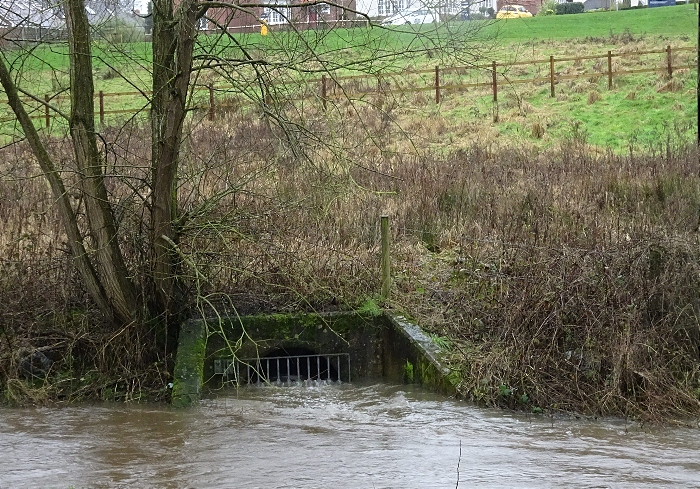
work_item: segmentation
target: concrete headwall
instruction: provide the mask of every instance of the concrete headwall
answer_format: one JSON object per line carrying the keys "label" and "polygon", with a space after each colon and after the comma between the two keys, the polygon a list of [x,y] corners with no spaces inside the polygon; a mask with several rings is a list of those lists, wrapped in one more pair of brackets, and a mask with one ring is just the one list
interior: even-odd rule
{"label": "concrete headwall", "polygon": [[332,314],[279,314],[241,317],[228,319],[222,322],[208,322],[207,353],[203,372],[205,383],[212,386],[219,386],[222,379],[215,376],[213,359],[236,357],[242,359],[263,357],[271,352],[283,349],[302,348],[325,354],[346,353],[350,354],[351,376],[355,378],[382,378],[382,362],[381,337],[383,330],[379,314],[345,313]]}
{"label": "concrete headwall", "polygon": [[217,374],[214,367],[216,360],[236,358],[240,359],[261,358],[272,352],[302,348],[306,350],[324,354],[349,354],[350,373],[353,380],[372,379],[421,384],[430,389],[452,395],[456,392],[450,380],[450,372],[444,365],[444,355],[441,349],[415,324],[402,317],[379,312],[371,313],[352,312],[327,314],[280,314],[227,318],[219,320],[191,320],[182,325],[176,361],[172,400],[174,406],[185,406],[198,400],[204,388],[219,389],[226,379]]}
{"label": "concrete headwall", "polygon": [[416,324],[401,316],[385,314],[385,318],[389,323],[384,332],[383,364],[384,378],[398,382],[421,384],[429,389],[449,395],[456,395],[455,386],[456,382],[445,362],[445,352]]}

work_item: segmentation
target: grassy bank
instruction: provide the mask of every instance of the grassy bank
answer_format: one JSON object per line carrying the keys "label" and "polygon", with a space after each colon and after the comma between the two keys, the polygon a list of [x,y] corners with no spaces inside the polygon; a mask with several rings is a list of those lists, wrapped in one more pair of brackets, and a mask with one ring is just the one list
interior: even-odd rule
{"label": "grassy bank", "polygon": [[697,40],[697,12],[692,5],[682,5],[673,7],[658,9],[638,9],[615,11],[603,11],[587,12],[582,14],[536,17],[528,19],[511,19],[505,22],[496,24],[493,28],[498,30],[499,37],[505,41],[521,43],[530,40],[586,39],[591,38],[607,39],[612,36],[630,34],[634,36],[682,36]]}
{"label": "grassy bank", "polygon": [[[453,366],[461,375],[460,393],[484,403],[525,409],[627,415],[653,421],[700,413],[700,366],[697,297],[700,256],[697,230],[700,202],[697,148],[669,135],[659,153],[597,154],[583,140],[572,137],[550,150],[474,147],[436,156],[383,155],[366,140],[349,160],[323,158],[327,149],[320,150],[309,164],[295,159],[277,146],[277,135],[259,122],[245,118],[194,127],[181,179],[181,207],[191,213],[181,239],[182,273],[189,288],[191,315],[211,314],[211,307],[241,312],[348,309],[376,298],[380,287],[378,265],[378,216],[391,215],[394,286],[387,306],[410,315],[451,347]],[[3,240],[0,363],[5,399],[38,403],[96,397],[129,400],[167,396],[168,360],[161,353],[133,347],[148,343],[149,331],[137,328],[105,329],[89,306],[73,273],[45,186],[18,147],[3,154]],[[121,226],[129,227],[132,240],[123,244],[135,275],[148,258],[136,216],[142,204],[126,183],[146,178],[133,163],[147,157],[147,143],[119,156],[110,174],[112,198],[122,203]],[[53,361],[48,377],[23,381],[23,359],[37,348]],[[382,112],[363,115],[366,123],[382,126]],[[232,175],[236,175],[237,187],[221,197]]]}
{"label": "grassy bank", "polygon": [[[666,54],[640,54],[651,50],[660,51],[671,45],[674,49],[687,47],[687,43],[656,38],[625,36],[579,42],[574,45],[566,42],[533,43],[501,52],[503,64],[499,66],[499,86],[498,102],[494,103],[491,88],[442,89],[440,105],[435,103],[429,80],[414,81],[421,90],[397,92],[378,98],[371,93],[375,78],[364,79],[365,88],[356,78],[343,81],[344,88],[333,88],[333,95],[351,95],[356,106],[382,104],[387,116],[402,126],[421,147],[428,145],[436,151],[442,145],[448,150],[488,141],[489,145],[524,145],[547,149],[576,130],[601,151],[628,152],[630,147],[641,149],[658,144],[663,134],[670,130],[691,138],[697,127],[697,70],[686,68],[697,63],[696,51],[679,49],[674,55],[674,72],[671,79],[666,72]],[[305,112],[308,118],[317,117],[321,104],[319,99],[320,81],[297,93],[297,88],[279,89],[281,99],[296,97],[297,112]],[[217,112],[256,111],[254,103],[239,93],[228,93],[222,85],[215,91]],[[490,72],[480,69],[451,71],[443,66],[442,85],[447,86],[478,82],[490,83]],[[513,62],[526,63],[549,59],[549,53],[555,53],[559,59],[570,59],[554,63],[557,76],[578,78],[559,81],[555,86],[555,97],[551,97],[549,82],[519,83],[519,80],[548,76],[548,63],[508,65]],[[144,110],[146,99],[139,95],[112,97],[109,93],[105,98],[106,110]],[[334,97],[328,104],[349,123],[348,111],[354,111],[347,102]],[[612,65],[615,74],[612,87],[608,87],[605,55],[611,46],[614,54]],[[207,109],[209,103],[209,91],[203,85],[191,103]],[[389,89],[408,84],[408,75],[387,75]],[[66,122],[54,117],[49,133],[58,137],[66,132]],[[109,125],[115,125],[132,118],[133,114],[108,114],[105,121]],[[10,123],[4,125],[0,139],[6,142],[13,129]],[[571,60],[582,53],[603,58],[578,61]],[[67,111],[68,97],[51,102]],[[44,124],[43,109],[36,109],[37,124]],[[109,69],[105,68],[110,83],[118,83]],[[425,128],[421,121],[428,118],[436,124]],[[651,73],[629,73],[641,69],[658,69]],[[112,90],[134,90],[112,85]],[[480,65],[488,64],[489,58],[483,58]],[[146,120],[144,111],[137,119]]]}
{"label": "grassy bank", "polygon": [[[412,92],[406,96],[394,95],[398,107],[419,117],[441,117],[451,140],[463,138],[468,146],[477,135],[500,141],[549,147],[575,125],[586,132],[592,144],[625,152],[629,145],[649,145],[671,124],[675,130],[687,132],[697,125],[697,70],[684,68],[676,71],[673,82],[663,73],[625,74],[615,78],[612,90],[608,90],[606,76],[557,82],[555,98],[550,98],[547,82],[502,86],[499,105],[493,105],[490,89],[443,90],[440,106],[432,104],[429,92]],[[432,51],[375,61],[371,71],[398,77],[396,84],[409,83],[398,76],[404,69],[432,69],[437,65],[444,69],[456,66],[487,65],[496,60],[504,65],[498,70],[502,79],[547,77],[548,65],[507,67],[508,63],[606,54],[609,49],[614,53],[613,72],[665,67],[665,55],[635,55],[646,51],[695,46],[697,39],[697,13],[690,4],[669,8],[602,12],[501,21],[456,22],[438,27],[435,33],[425,26],[418,44],[429,44],[436,39],[452,38],[466,43],[462,51]],[[106,110],[145,110],[147,99],[136,90],[150,91],[150,74],[146,68],[151,58],[150,43],[130,43],[109,45],[101,41],[95,43],[96,90],[111,94],[134,94],[105,97]],[[308,45],[333,66],[349,60],[404,51],[417,42],[415,31],[383,30],[376,27],[306,32]],[[58,45],[38,47],[23,61],[23,77],[38,97],[62,93],[61,99],[52,99],[52,104],[66,111],[68,78],[66,49]],[[197,49],[225,54],[244,49],[258,56],[273,59],[286,58],[291,42],[290,33],[273,31],[273,35],[243,34],[222,40],[213,36],[203,37]],[[214,72],[204,71],[198,79],[199,91],[191,105],[208,106],[208,87],[215,84],[217,103],[243,110],[256,110],[247,98],[260,99],[245,80],[246,68],[239,69],[240,80],[223,79]],[[291,86],[307,78],[320,78],[320,73],[298,74],[271,71],[269,81],[290,83],[290,87],[276,89],[282,97],[303,97],[307,107],[318,103],[319,81],[303,94]],[[599,60],[557,63],[556,75],[605,72],[607,65]],[[442,80],[447,85],[489,80],[490,73],[465,73]],[[675,66],[697,65],[696,51],[683,51],[674,55]],[[295,57],[304,70],[318,69],[317,59],[303,50]],[[52,121],[51,135],[65,134],[67,126],[57,118]],[[107,115],[107,124],[116,125],[128,119],[132,114]],[[367,62],[350,69],[339,70],[340,74],[357,74],[356,70],[367,69]],[[0,126],[0,134],[10,134],[14,129],[11,122]],[[36,106],[37,125],[44,125],[43,108]],[[496,114],[500,124],[493,124]],[[420,87],[430,86],[429,80]]]}

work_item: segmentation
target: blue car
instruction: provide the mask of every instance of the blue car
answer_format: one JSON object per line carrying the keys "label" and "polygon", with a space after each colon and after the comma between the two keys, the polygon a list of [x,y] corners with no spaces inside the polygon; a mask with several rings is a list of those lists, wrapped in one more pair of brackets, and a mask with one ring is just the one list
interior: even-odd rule
{"label": "blue car", "polygon": [[651,8],[658,7],[671,6],[675,6],[676,4],[676,0],[649,0],[648,3],[648,7]]}

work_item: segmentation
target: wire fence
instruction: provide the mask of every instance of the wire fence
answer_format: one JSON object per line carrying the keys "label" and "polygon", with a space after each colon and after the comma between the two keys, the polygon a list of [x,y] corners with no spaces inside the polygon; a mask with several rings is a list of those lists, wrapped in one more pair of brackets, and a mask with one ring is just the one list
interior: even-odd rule
{"label": "wire fence", "polygon": [[[566,81],[584,79],[597,83],[601,79],[607,80],[607,90],[614,90],[614,80],[621,77],[649,73],[658,73],[670,79],[681,70],[698,69],[697,46],[675,47],[669,45],[662,49],[642,51],[617,52],[573,57],[557,57],[553,54],[548,58],[511,62],[494,61],[481,65],[444,67],[367,75],[342,76],[332,73],[293,84],[267,84],[259,98],[261,103],[270,104],[281,97],[291,100],[318,100],[325,110],[327,103],[342,99],[353,100],[375,95],[383,96],[425,92],[433,92],[435,103],[439,104],[447,94],[486,90],[497,103],[502,87],[526,84],[549,85],[550,97],[556,97],[557,86]],[[146,90],[110,93],[99,91],[95,96],[95,117],[104,125],[108,116],[125,115],[149,115],[151,91]],[[211,84],[207,86],[194,86],[189,109],[206,111],[208,119],[213,120],[218,113],[225,113],[232,105],[239,106],[240,100],[231,101],[232,97],[241,94],[231,86]],[[24,99],[31,107],[31,119],[41,120],[47,129],[69,101],[71,96],[63,94],[44,94],[43,103],[40,98]],[[15,121],[6,108],[5,118],[0,115],[0,124]]]}

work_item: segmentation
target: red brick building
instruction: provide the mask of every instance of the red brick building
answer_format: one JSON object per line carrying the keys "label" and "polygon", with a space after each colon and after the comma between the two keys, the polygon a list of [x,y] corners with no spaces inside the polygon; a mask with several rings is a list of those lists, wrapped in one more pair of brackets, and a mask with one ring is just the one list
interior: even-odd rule
{"label": "red brick building", "polygon": [[277,0],[277,6],[248,8],[210,9],[200,28],[207,30],[217,30],[225,25],[229,31],[238,32],[252,32],[260,29],[262,23],[265,22],[271,30],[289,28],[291,23],[295,29],[311,29],[323,26],[351,25],[359,21],[354,13],[356,5],[356,0],[343,0],[334,5],[323,3],[314,3],[304,0]]}

